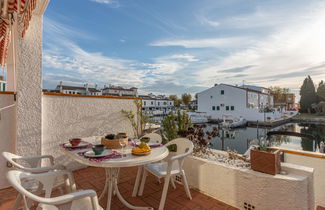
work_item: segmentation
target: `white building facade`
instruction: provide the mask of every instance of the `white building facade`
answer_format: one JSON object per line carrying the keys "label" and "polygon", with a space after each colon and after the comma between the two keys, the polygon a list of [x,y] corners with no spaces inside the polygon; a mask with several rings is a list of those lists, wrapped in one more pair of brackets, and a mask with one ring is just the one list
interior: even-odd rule
{"label": "white building facade", "polygon": [[105,87],[102,92],[103,92],[103,95],[110,96],[125,96],[134,97],[138,97],[138,89],[134,87],[130,88],[125,88],[118,86],[109,85],[109,87]]}
{"label": "white building facade", "polygon": [[102,90],[97,89],[97,85],[95,85],[95,88],[90,88],[87,83],[82,87],[74,86],[70,86],[62,85],[62,82],[59,83],[61,84],[57,86],[56,89],[57,92],[65,94],[70,94],[87,95],[92,95],[97,96],[102,95]]}
{"label": "white building facade", "polygon": [[[273,107],[273,97],[268,89],[260,87],[250,88],[244,86],[240,87],[224,84],[219,84],[202,92],[198,93],[198,112],[204,112],[213,119],[221,119],[225,116],[231,116],[235,118],[242,117],[249,121],[265,121],[277,118],[277,113],[274,111],[270,111]],[[264,112],[265,109],[269,109],[269,112]]]}
{"label": "white building facade", "polygon": [[4,81],[3,76],[0,76],[0,91],[6,91],[6,81]]}
{"label": "white building facade", "polygon": [[163,115],[167,114],[171,111],[175,110],[174,103],[174,101],[162,95],[154,96],[156,95],[150,94],[148,95],[144,95],[140,96],[142,99],[142,109],[144,113],[144,114],[155,115]]}

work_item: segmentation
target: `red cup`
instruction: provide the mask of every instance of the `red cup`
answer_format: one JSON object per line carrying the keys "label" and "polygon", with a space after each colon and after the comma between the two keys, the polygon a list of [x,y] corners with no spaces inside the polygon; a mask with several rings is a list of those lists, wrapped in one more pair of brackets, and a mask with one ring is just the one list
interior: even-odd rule
{"label": "red cup", "polygon": [[70,139],[69,141],[72,146],[78,146],[80,144],[81,140],[80,138],[72,138],[74,139]]}

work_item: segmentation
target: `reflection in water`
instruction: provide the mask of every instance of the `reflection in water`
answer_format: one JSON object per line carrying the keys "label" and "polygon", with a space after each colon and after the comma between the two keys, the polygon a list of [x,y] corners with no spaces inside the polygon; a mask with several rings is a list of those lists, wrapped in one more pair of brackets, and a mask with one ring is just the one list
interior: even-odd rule
{"label": "reflection in water", "polygon": [[[211,139],[212,148],[221,150],[225,150],[229,149],[234,150],[242,154],[246,152],[250,145],[258,143],[258,138],[265,137],[267,132],[271,130],[288,131],[296,132],[301,133],[312,135],[315,137],[315,141],[308,139],[300,137],[291,136],[275,135],[270,138],[271,145],[288,149],[292,149],[308,151],[319,151],[319,146],[321,141],[324,141],[325,137],[325,125],[305,124],[292,123],[288,123],[281,126],[274,128],[258,128],[260,129],[249,127],[236,129],[228,131],[220,132],[218,137]],[[215,125],[208,124],[206,130],[210,131]],[[224,137],[222,139],[222,132]]]}

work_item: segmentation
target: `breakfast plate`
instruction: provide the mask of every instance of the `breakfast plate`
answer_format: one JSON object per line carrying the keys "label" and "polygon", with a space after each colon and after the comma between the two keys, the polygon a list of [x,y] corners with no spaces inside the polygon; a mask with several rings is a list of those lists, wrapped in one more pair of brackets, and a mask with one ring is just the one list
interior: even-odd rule
{"label": "breakfast plate", "polygon": [[102,157],[112,154],[113,152],[114,151],[105,149],[101,154],[97,155],[95,155],[94,151],[91,150],[84,153],[84,156],[89,157]]}
{"label": "breakfast plate", "polygon": [[146,152],[132,152],[132,155],[139,156],[143,156],[148,155],[152,152],[150,151]]}
{"label": "breakfast plate", "polygon": [[76,146],[72,146],[71,143],[65,143],[63,146],[66,148],[74,148],[85,147],[89,145],[89,143],[87,142],[81,142]]}

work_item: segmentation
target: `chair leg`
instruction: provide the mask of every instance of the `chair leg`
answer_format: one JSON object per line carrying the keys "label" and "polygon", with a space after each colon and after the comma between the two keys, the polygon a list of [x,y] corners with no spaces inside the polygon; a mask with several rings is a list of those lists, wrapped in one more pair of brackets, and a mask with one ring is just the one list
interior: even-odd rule
{"label": "chair leg", "polygon": [[173,188],[174,189],[176,189],[176,187],[174,179],[175,179],[174,176],[173,177],[172,176],[170,180]]}
{"label": "chair leg", "polygon": [[169,183],[171,175],[170,174],[166,176],[165,179],[163,190],[159,206],[158,210],[163,210],[164,208],[165,203],[168,190]]}
{"label": "chair leg", "polygon": [[147,173],[148,173],[146,169],[144,169],[141,183],[138,195],[141,196],[143,195],[143,192],[146,179],[147,175]]}
{"label": "chair leg", "polygon": [[18,210],[18,208],[22,200],[22,195],[19,193],[17,197],[13,207],[12,206],[12,210]]}
{"label": "chair leg", "polygon": [[189,188],[186,175],[185,174],[184,170],[181,171],[182,176],[182,180],[184,187],[185,190],[188,198],[191,200],[192,200],[192,198]]}

